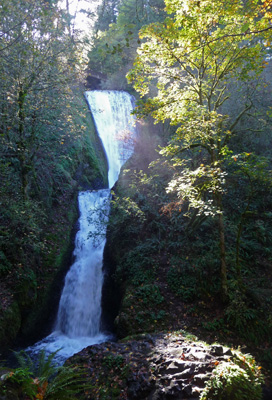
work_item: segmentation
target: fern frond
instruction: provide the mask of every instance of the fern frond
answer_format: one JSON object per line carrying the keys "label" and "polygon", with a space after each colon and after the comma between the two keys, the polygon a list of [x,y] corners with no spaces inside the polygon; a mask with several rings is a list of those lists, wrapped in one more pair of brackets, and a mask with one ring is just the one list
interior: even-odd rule
{"label": "fern frond", "polygon": [[32,373],[34,373],[35,365],[34,361],[31,358],[24,350],[20,350],[22,351],[16,352],[14,351],[13,353],[18,363],[19,367],[23,369],[27,369]]}
{"label": "fern frond", "polygon": [[37,366],[35,370],[35,376],[48,380],[50,377],[58,372],[58,368],[57,364],[53,363],[53,360],[58,352],[59,352],[59,349],[49,355],[47,355],[44,349],[42,349],[39,355],[39,357],[37,361]]}
{"label": "fern frond", "polygon": [[89,389],[90,385],[85,383],[83,377],[85,370],[81,368],[59,367],[58,373],[49,384],[46,391],[45,396],[46,400],[53,400],[57,399],[60,400],[64,400],[68,399],[71,400],[78,399],[78,395],[83,392],[83,390]]}

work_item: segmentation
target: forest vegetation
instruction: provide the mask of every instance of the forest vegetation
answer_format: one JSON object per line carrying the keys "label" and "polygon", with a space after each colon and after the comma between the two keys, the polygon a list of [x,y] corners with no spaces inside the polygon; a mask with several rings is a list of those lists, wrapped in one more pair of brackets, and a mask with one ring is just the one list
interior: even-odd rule
{"label": "forest vegetation", "polygon": [[[122,293],[121,307],[115,322],[119,336],[179,326],[184,315],[184,325],[215,338],[233,342],[247,343],[251,349],[259,349],[264,362],[271,363],[271,181],[271,60],[270,37],[271,3],[254,1],[241,2],[203,1],[165,1],[166,8],[159,2],[146,2],[130,1],[120,3],[120,10],[116,16],[114,3],[107,2],[112,14],[104,8],[95,35],[94,46],[89,54],[89,67],[99,59],[104,61],[95,67],[107,76],[101,87],[115,88],[123,82],[119,76],[129,70],[123,88],[132,91],[138,99],[135,113],[140,119],[141,135],[135,146],[134,155],[126,166],[115,188],[107,245],[115,271],[115,279]],[[104,24],[106,16],[111,23],[106,30]],[[110,60],[113,55],[114,65],[110,71]],[[131,17],[126,19],[121,10]],[[123,30],[122,41],[118,34]]]}
{"label": "forest vegetation", "polygon": [[68,17],[65,10],[58,9],[57,2],[40,2],[18,1],[2,1],[0,10],[1,28],[0,66],[1,76],[0,165],[1,184],[0,191],[1,212],[0,219],[0,274],[1,278],[0,341],[2,346],[12,342],[20,330],[26,330],[27,336],[32,331],[41,312],[49,316],[52,311],[48,305],[48,298],[54,279],[68,256],[71,243],[71,233],[77,217],[76,193],[81,188],[106,184],[106,168],[100,143],[95,134],[93,123],[82,93],[84,89],[81,73],[80,43],[75,36],[71,36],[67,27]]}
{"label": "forest vegetation", "polygon": [[[106,187],[106,161],[83,95],[87,75],[96,77],[96,84],[88,88],[127,90],[135,96],[138,134],[133,155],[124,168],[114,188],[105,255],[110,281],[103,301],[109,324],[119,339],[140,333],[185,329],[210,342],[216,340],[231,346],[245,346],[269,372],[272,368],[272,256],[271,103],[272,83],[271,38],[272,0],[103,0],[97,3],[96,13],[84,10],[93,27],[84,36],[75,28],[69,6],[62,8],[57,0],[2,0],[0,7],[0,207],[0,349],[12,345],[18,337],[38,337],[53,318],[55,304],[60,292],[60,282],[71,253],[71,243],[77,214],[76,197],[79,190]],[[114,301],[108,298],[114,289],[117,294]]]}

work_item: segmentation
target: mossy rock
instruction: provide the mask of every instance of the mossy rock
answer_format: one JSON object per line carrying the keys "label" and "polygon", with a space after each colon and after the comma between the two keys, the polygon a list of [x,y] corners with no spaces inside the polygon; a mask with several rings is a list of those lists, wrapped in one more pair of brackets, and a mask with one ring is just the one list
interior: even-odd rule
{"label": "mossy rock", "polygon": [[16,296],[17,300],[20,305],[21,308],[30,307],[34,305],[37,299],[37,278],[33,270],[29,270],[29,272],[27,276],[20,283],[17,287],[17,292]]}
{"label": "mossy rock", "polygon": [[3,350],[6,350],[5,346],[9,346],[16,337],[20,329],[21,323],[21,315],[19,307],[17,301],[15,301],[4,311],[0,312],[0,343]]}
{"label": "mossy rock", "polygon": [[[74,245],[74,234],[73,230],[78,217],[78,214],[76,204],[76,197],[75,195],[71,202],[71,207],[66,219],[65,231],[55,236],[54,239],[56,246],[47,256],[43,261],[45,273],[41,278],[46,282],[42,290],[38,288],[36,296],[35,304],[31,303],[27,309],[23,312],[23,316],[21,330],[21,334],[22,338],[28,340],[28,338],[33,337],[36,341],[35,337],[39,338],[48,329],[48,333],[54,321],[56,308],[58,303],[64,276],[70,263]],[[39,279],[36,284],[39,285]]]}

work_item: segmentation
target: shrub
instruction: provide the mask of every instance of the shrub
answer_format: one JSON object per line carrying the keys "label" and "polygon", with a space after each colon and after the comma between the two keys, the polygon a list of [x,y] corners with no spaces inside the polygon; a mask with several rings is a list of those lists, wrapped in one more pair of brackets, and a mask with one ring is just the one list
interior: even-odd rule
{"label": "shrub", "polygon": [[174,294],[180,298],[185,301],[191,301],[199,296],[198,283],[198,276],[187,267],[185,271],[179,271],[175,266],[170,268],[167,274],[167,282],[170,289]]}
{"label": "shrub", "polygon": [[200,400],[261,400],[262,396],[262,390],[261,385],[263,381],[260,369],[255,363],[254,359],[249,355],[241,355],[237,353],[232,361],[222,362],[214,369],[211,379],[208,381],[206,386],[200,397]]}
{"label": "shrub", "polygon": [[57,352],[52,353],[47,357],[43,349],[39,355],[37,360],[33,361],[25,352],[16,353],[16,358],[21,366],[7,373],[1,377],[0,396],[12,392],[17,393],[17,399],[27,399],[53,400],[59,400],[76,399],[82,391],[88,389],[89,385],[84,384],[84,372],[83,368],[66,366],[57,366],[53,361]]}

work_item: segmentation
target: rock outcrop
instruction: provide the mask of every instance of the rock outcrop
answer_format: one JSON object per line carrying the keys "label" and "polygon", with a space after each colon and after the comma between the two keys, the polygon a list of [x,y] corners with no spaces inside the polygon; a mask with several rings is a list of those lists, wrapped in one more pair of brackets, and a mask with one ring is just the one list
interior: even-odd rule
{"label": "rock outcrop", "polygon": [[216,366],[223,362],[230,362],[234,356],[234,352],[230,349],[220,345],[210,345],[200,342],[180,331],[176,333],[167,334],[139,335],[135,338],[124,340],[118,343],[110,342],[92,346],[84,349],[67,361],[68,364],[85,365],[87,372],[87,382],[94,388],[86,394],[86,399],[116,399],[147,400],[184,399],[198,400],[204,388],[207,381],[211,378],[212,372]]}

